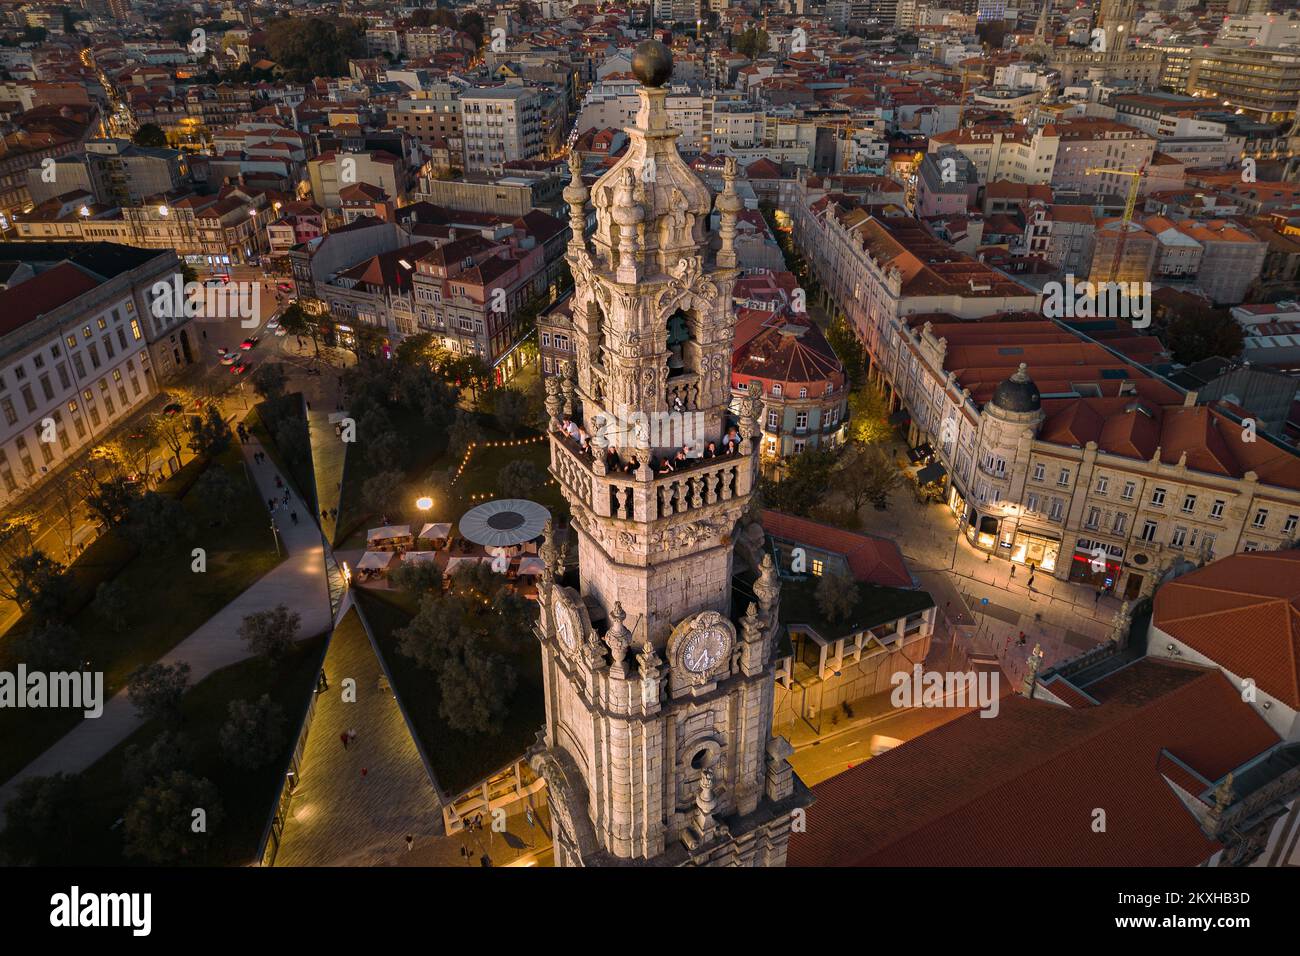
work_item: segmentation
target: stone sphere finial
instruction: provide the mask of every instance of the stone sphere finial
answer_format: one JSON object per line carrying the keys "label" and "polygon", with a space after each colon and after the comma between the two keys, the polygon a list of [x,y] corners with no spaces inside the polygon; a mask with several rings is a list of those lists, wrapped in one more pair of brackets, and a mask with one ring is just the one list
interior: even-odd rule
{"label": "stone sphere finial", "polygon": [[672,75],[673,59],[671,51],[659,40],[645,40],[635,48],[632,60],[632,71],[638,80],[647,87],[663,87]]}

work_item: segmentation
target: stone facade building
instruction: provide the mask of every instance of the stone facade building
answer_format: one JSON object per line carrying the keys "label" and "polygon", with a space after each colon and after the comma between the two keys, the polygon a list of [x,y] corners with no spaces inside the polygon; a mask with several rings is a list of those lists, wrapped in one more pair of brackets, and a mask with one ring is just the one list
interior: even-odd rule
{"label": "stone facade building", "polygon": [[[530,762],[547,782],[558,865],[783,866],[792,823],[808,794],[788,763],[789,743],[771,735],[780,581],[770,556],[759,563],[749,549],[749,601],[733,607],[733,576],[745,555],[734,539],[757,476],[756,403],[748,402],[739,422],[744,440],[732,455],[687,461],[677,471],[655,474],[650,463],[681,442],[658,441],[658,429],[634,431],[633,446],[610,458],[601,424],[641,415],[666,416],[678,408],[702,418],[704,431],[721,438],[728,421],[733,284],[737,276],[735,165],[728,162],[717,236],[707,228],[713,197],[681,159],[665,106],[672,57],[661,43],[645,41],[634,58],[641,105],[627,153],[588,191],[576,158],[565,197],[572,209],[573,234],[568,255],[574,278],[575,369],[547,380],[547,409],[556,426],[565,415],[591,429],[594,456],[553,429],[550,469],[571,507],[578,543],[579,581],[565,580],[551,541],[545,546],[538,629],[546,690],[546,724]],[[597,226],[590,242],[582,235],[589,195],[596,210]]]}

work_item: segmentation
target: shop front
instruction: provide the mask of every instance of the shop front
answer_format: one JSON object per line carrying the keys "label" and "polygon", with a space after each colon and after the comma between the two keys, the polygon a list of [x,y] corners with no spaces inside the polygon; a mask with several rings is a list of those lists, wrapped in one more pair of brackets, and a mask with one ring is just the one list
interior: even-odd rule
{"label": "shop front", "polygon": [[1112,592],[1120,579],[1123,569],[1124,548],[1085,538],[1078,538],[1071,560],[1068,579],[1073,582],[1085,584],[1095,589]]}
{"label": "shop front", "polygon": [[1012,539],[1009,558],[1014,562],[1041,569],[1054,574],[1057,565],[1060,549],[1060,540],[1049,535],[1022,528],[1017,530]]}

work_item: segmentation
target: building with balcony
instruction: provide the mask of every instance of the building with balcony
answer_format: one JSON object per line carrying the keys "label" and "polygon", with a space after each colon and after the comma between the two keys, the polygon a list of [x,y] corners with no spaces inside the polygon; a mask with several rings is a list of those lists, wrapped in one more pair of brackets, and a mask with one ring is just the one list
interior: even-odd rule
{"label": "building with balcony", "polygon": [[537,88],[523,86],[496,87],[467,89],[460,95],[464,153],[464,169],[469,170],[485,170],[512,161],[531,159],[542,155],[544,148],[543,123],[543,96]]}
{"label": "building with balcony", "polygon": [[843,443],[848,415],[848,389],[844,369],[819,328],[808,316],[759,310],[739,309],[737,315],[731,373],[732,390],[738,397],[756,392],[762,399],[760,460],[766,471],[779,475],[783,460],[810,448],[833,447]]}

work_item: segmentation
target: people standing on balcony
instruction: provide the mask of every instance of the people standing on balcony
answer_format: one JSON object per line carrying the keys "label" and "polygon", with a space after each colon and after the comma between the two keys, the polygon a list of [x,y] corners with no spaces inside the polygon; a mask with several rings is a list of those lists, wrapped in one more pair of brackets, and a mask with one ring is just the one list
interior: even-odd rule
{"label": "people standing on balcony", "polygon": [[718,454],[716,444],[715,442],[709,441],[706,446],[703,455],[704,458],[709,459],[717,457]]}
{"label": "people standing on balcony", "polygon": [[735,425],[729,426],[723,441],[725,453],[729,455],[738,453],[741,438]]}
{"label": "people standing on balcony", "polygon": [[672,473],[675,469],[672,460],[668,457],[664,457],[661,462],[658,471],[659,475]]}
{"label": "people standing on balcony", "polygon": [[624,466],[619,455],[617,446],[610,445],[606,453],[605,462],[607,471],[615,470]]}

